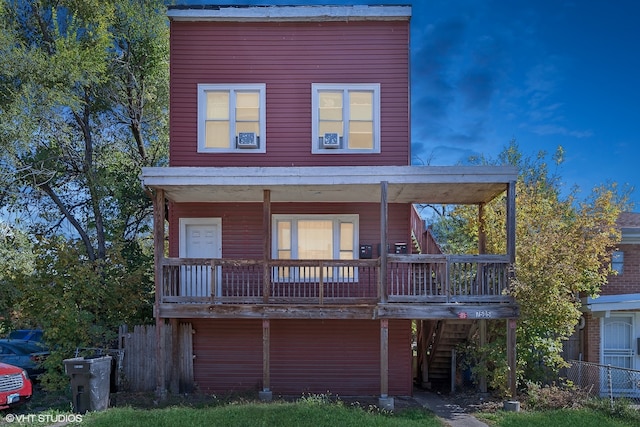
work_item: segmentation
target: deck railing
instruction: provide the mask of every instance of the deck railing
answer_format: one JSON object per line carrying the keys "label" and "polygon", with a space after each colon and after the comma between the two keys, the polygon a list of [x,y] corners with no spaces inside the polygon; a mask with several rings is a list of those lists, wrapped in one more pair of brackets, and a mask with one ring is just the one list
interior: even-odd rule
{"label": "deck railing", "polygon": [[172,303],[295,304],[374,304],[380,302],[384,290],[388,302],[418,303],[457,302],[509,302],[508,260],[505,256],[485,255],[388,255],[386,281],[380,277],[380,259],[364,260],[272,260],[267,262],[259,260],[200,259],[172,258],[164,259],[162,266],[162,282],[160,297],[161,303]]}

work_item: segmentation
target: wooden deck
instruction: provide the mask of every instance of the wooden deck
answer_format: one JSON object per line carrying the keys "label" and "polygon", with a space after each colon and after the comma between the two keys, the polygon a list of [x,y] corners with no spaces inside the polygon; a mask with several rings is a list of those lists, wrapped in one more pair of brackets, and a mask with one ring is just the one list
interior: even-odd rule
{"label": "wooden deck", "polygon": [[510,318],[517,314],[517,308],[510,293],[508,257],[499,255],[388,255],[386,268],[382,268],[381,259],[361,260],[245,260],[165,258],[162,263],[162,277],[158,308],[162,317],[355,318]]}

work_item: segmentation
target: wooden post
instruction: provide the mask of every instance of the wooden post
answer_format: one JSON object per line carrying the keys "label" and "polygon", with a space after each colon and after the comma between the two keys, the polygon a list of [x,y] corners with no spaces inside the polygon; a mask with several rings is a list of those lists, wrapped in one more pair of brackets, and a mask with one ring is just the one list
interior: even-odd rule
{"label": "wooden post", "polygon": [[430,327],[431,323],[429,323],[429,328],[425,324],[426,320],[420,320],[421,328],[420,332],[421,336],[421,341],[418,349],[420,357],[421,363],[421,387],[426,388],[431,388],[431,384],[429,383],[428,362],[427,353],[428,346],[431,340],[433,332],[432,328]]}
{"label": "wooden post", "polygon": [[160,314],[160,308],[161,294],[163,290],[164,237],[165,207],[164,190],[158,189],[155,192],[153,201],[154,213],[153,219],[154,229],[153,233],[154,237],[154,262],[155,302],[154,306],[156,326],[156,395],[160,398],[165,398],[167,393],[166,388],[165,363],[164,328],[163,329],[164,321]]}
{"label": "wooden post", "polygon": [[508,184],[507,191],[507,202],[506,213],[507,217],[506,222],[506,231],[507,241],[506,243],[507,253],[510,263],[515,263],[516,255],[516,183],[513,181]]}
{"label": "wooden post", "polygon": [[[487,361],[484,355],[480,361],[480,365],[484,368],[479,378],[479,382],[478,386],[481,393],[487,393],[488,390],[487,385],[487,377],[486,373],[487,369]],[[486,319],[479,319],[479,345],[480,349],[484,349],[486,342],[487,327],[487,323]]]}
{"label": "wooden post", "polygon": [[262,401],[271,401],[273,396],[270,387],[270,319],[262,319],[263,331],[263,387],[261,391],[259,391],[259,399]]}
{"label": "wooden post", "polygon": [[516,325],[517,327],[516,319],[507,319],[507,359],[509,371],[508,374],[508,386],[512,398],[515,398],[517,393],[516,362]]}
{"label": "wooden post", "polygon": [[478,206],[478,220],[479,224],[478,237],[478,254],[486,254],[486,226],[485,217],[484,213],[485,203],[480,203]]}
{"label": "wooden post", "polygon": [[263,249],[264,253],[263,285],[263,301],[265,304],[269,302],[271,279],[271,271],[270,267],[272,240],[271,215],[271,209],[270,190],[266,189],[263,192],[263,223],[264,245]]}
{"label": "wooden post", "polygon": [[378,280],[379,280],[379,297],[381,303],[386,303],[388,298],[387,279],[387,263],[388,229],[388,182],[384,181],[381,184],[380,220],[380,272]]}
{"label": "wooden post", "polygon": [[388,398],[388,366],[389,362],[388,335],[388,319],[380,319],[380,334],[380,372],[381,394],[381,398]]}
{"label": "wooden post", "polygon": [[[485,210],[485,203],[480,203],[478,207],[479,235],[478,233],[478,254],[486,254],[486,225],[484,208]],[[487,360],[483,356],[479,363],[484,369],[480,375],[478,385],[480,393],[487,393],[487,377],[486,373],[487,369]],[[482,350],[485,346],[486,342],[487,324],[486,319],[479,319],[479,345]],[[482,279],[483,279],[481,271],[482,267],[479,263],[478,268],[478,278],[477,282],[482,285]],[[485,291],[484,286],[480,290]]]}

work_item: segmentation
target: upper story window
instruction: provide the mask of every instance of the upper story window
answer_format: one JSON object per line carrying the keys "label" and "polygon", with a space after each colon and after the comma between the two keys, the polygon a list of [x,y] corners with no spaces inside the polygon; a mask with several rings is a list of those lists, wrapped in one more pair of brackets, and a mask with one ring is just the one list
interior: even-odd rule
{"label": "upper story window", "polygon": [[614,251],[612,255],[611,267],[613,271],[614,271],[619,275],[623,274],[624,260],[624,252],[622,251]]}
{"label": "upper story window", "polygon": [[265,110],[266,84],[198,84],[198,152],[210,152],[219,153],[240,151],[245,152],[266,153],[266,117]]}
{"label": "upper story window", "polygon": [[380,153],[380,84],[322,84],[312,84],[312,153],[334,154],[355,153]]}

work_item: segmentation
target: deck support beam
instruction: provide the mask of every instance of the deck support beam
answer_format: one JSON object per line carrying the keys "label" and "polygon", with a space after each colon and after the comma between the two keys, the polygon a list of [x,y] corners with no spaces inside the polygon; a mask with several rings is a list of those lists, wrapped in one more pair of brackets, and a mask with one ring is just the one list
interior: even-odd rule
{"label": "deck support beam", "polygon": [[271,280],[270,267],[271,255],[272,239],[271,216],[271,195],[270,190],[266,189],[263,192],[263,224],[264,244],[263,248],[264,256],[263,285],[263,300],[265,304],[269,301]]}
{"label": "deck support beam", "polygon": [[[487,393],[488,389],[487,384],[487,376],[486,374],[487,370],[486,363],[487,365],[487,360],[483,355],[480,361],[480,365],[484,368],[479,376],[478,388],[481,393]],[[487,319],[480,319],[478,323],[479,333],[479,346],[482,350],[486,346],[487,327]]]}
{"label": "deck support beam", "polygon": [[380,319],[380,376],[381,392],[379,400],[379,406],[383,409],[390,410],[394,410],[394,399],[388,396],[389,356],[389,336],[388,319]]}
{"label": "deck support beam", "polygon": [[388,182],[384,181],[380,183],[381,196],[380,207],[380,254],[379,254],[381,265],[380,263],[379,286],[380,302],[384,304],[388,299],[388,292],[386,280],[387,274],[388,236]]}
{"label": "deck support beam", "polygon": [[514,265],[516,258],[516,182],[514,180],[508,184],[507,191],[506,221],[506,250],[510,263]]}
{"label": "deck support beam", "polygon": [[[478,253],[482,255],[486,253],[486,236],[485,203],[480,203],[478,206],[478,221],[479,225],[478,236]],[[484,368],[479,376],[478,386],[480,393],[487,393],[487,374],[486,376],[487,369],[486,365],[487,361],[483,356],[479,363]],[[486,341],[487,323],[486,319],[481,319],[478,321],[479,333],[479,344],[480,348],[484,348]],[[478,274],[480,274],[480,268],[478,268]]]}
{"label": "deck support beam", "polygon": [[164,234],[165,212],[165,202],[164,191],[161,189],[156,189],[153,201],[153,227],[154,249],[154,264],[155,300],[154,307],[156,326],[156,376],[157,380],[156,385],[156,396],[163,399],[167,396],[165,365],[164,324],[164,320],[160,314],[160,298],[163,281],[163,272],[162,268],[164,256]]}
{"label": "deck support beam", "polygon": [[263,319],[262,323],[263,333],[263,389],[259,393],[259,399],[262,401],[272,401],[272,393],[270,389],[270,319]]}
{"label": "deck support beam", "polygon": [[507,319],[507,352],[508,374],[508,383],[507,385],[511,395],[511,398],[515,398],[517,393],[517,375],[516,368],[517,370],[516,359],[516,331],[517,323],[515,318]]}

